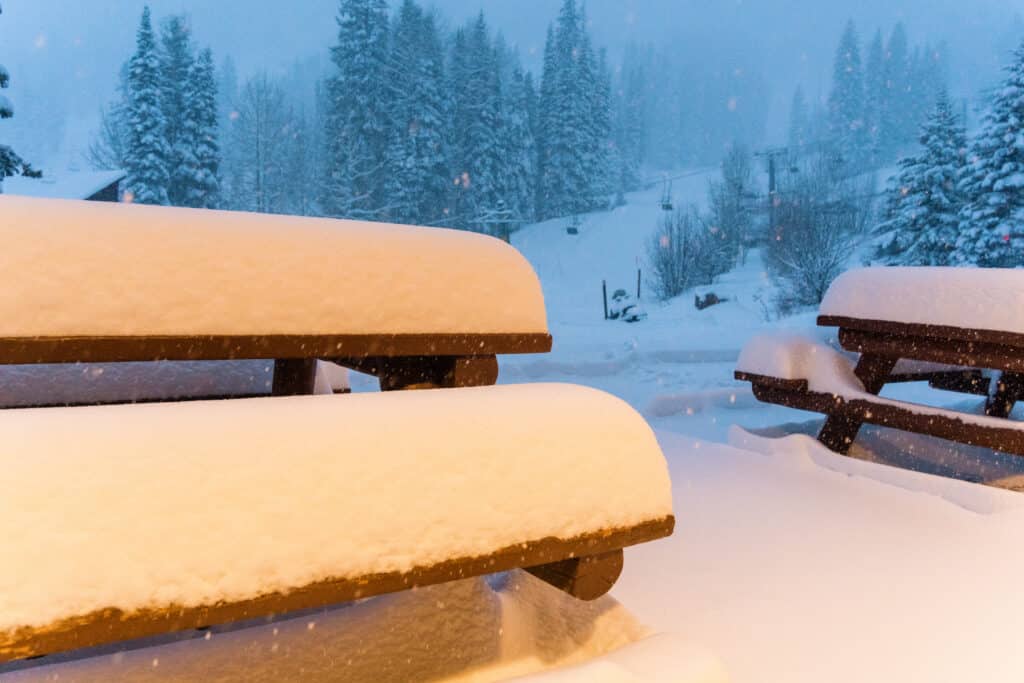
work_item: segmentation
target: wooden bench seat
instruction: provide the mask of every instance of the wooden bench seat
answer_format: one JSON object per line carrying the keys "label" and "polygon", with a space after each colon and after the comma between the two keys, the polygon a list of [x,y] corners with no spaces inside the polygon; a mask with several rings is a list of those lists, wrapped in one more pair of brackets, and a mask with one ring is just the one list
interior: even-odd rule
{"label": "wooden bench seat", "polygon": [[0,417],[6,447],[0,457],[0,534],[4,539],[5,561],[0,567],[0,662],[334,604],[410,588],[522,567],[579,599],[593,599],[608,592],[622,568],[622,548],[670,535],[673,527],[671,489],[666,464],[651,429],[629,405],[595,390],[563,385],[522,386],[319,397],[294,397],[179,404],[3,411]]}

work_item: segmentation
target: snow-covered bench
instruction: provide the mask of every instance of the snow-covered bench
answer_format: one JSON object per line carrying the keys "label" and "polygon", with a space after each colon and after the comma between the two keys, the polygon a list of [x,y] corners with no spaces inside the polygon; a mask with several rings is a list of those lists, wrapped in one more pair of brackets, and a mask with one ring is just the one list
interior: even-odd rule
{"label": "snow-covered bench", "polygon": [[593,599],[607,592],[621,571],[623,547],[669,535],[673,525],[669,472],[654,435],[641,416],[619,400],[594,390],[562,385],[526,385],[433,391],[9,411],[0,412],[4,448],[0,456],[0,528],[4,561],[0,563],[0,662],[169,632],[335,604],[384,593],[522,567],[582,599]]}
{"label": "snow-covered bench", "polygon": [[[1,198],[0,255],[8,281],[0,300],[0,365],[273,359],[272,396],[234,400],[0,410],[0,539],[0,662],[328,606],[399,590],[520,568],[579,599],[594,599],[608,592],[622,570],[624,547],[668,536],[674,525],[667,468],[651,429],[627,404],[597,391],[565,386],[489,387],[497,378],[496,354],[550,349],[541,290],[530,265],[508,245],[479,235],[404,227],[158,208]],[[311,397],[315,364],[324,359],[378,375],[384,389],[457,388],[453,390]]]}
{"label": "snow-covered bench", "polygon": [[[821,305],[818,325],[839,328],[838,342],[855,360],[813,340],[787,337],[764,337],[753,340],[744,351],[737,366],[736,378],[752,382],[756,396],[761,400],[829,415],[818,439],[835,452],[847,453],[863,423],[877,424],[1024,455],[1024,432],[1019,424],[1006,419],[1024,392],[1024,271],[995,269],[915,268],[871,268],[852,270],[834,281]],[[985,416],[977,416],[877,397],[887,382],[926,380],[938,388],[988,396]]]}
{"label": "snow-covered bench", "polygon": [[316,359],[325,359],[379,377],[383,388],[493,384],[497,378],[497,354],[545,352],[551,349],[542,292],[532,268],[517,251],[498,240],[464,232],[343,221],[7,197],[0,197],[0,262],[5,278],[0,304],[0,364],[275,359],[273,394],[312,393]]}

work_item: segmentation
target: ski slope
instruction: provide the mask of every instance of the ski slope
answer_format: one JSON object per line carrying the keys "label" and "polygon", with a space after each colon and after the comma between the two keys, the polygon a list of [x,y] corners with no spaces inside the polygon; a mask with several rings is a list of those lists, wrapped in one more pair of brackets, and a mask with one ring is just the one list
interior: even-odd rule
{"label": "ski slope", "polygon": [[[756,427],[785,421],[785,411],[758,405],[747,388],[732,380],[733,366],[745,341],[766,328],[813,325],[813,313],[781,321],[768,319],[773,289],[758,252],[749,253],[744,263],[709,286],[696,289],[701,293],[713,291],[727,302],[701,311],[696,310],[691,293],[664,304],[650,295],[647,249],[663,216],[660,187],[627,195],[627,204],[610,211],[583,215],[579,236],[566,233],[567,218],[530,225],[513,235],[513,245],[525,255],[540,276],[555,344],[551,355],[502,358],[501,383],[554,380],[588,384],[620,396],[642,412],[655,427],[725,442],[729,425],[736,421]],[[602,280],[607,280],[609,295],[620,287],[635,295],[638,268],[642,271],[641,300],[649,319],[634,324],[603,320]],[[681,177],[673,182],[673,199],[676,209],[692,203],[704,209],[708,182],[717,177],[717,169]]]}

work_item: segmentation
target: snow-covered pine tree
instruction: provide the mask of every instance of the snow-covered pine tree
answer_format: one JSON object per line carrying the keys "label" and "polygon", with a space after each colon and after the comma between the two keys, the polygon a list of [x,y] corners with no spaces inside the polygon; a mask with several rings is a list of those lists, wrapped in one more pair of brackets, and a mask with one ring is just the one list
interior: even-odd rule
{"label": "snow-covered pine tree", "polygon": [[327,164],[322,207],[329,216],[371,220],[379,220],[387,214],[388,205],[385,190],[387,169],[385,162],[389,145],[389,132],[393,129],[388,117],[391,110],[389,79],[389,20],[386,0],[340,0],[338,43],[331,50],[335,73],[328,83],[328,107],[326,124]]}
{"label": "snow-covered pine tree", "polygon": [[960,212],[963,202],[958,186],[966,163],[966,135],[956,116],[945,92],[940,92],[933,111],[921,129],[919,154],[900,160],[900,172],[893,180],[888,190],[883,220],[875,231],[884,236],[877,256],[886,263],[902,265],[948,265],[953,262]]}
{"label": "snow-covered pine tree", "polygon": [[[33,169],[8,145],[0,145],[0,193],[2,193],[3,178],[19,175],[26,175],[38,178],[41,174]],[[4,95],[0,93],[0,120],[13,118],[14,114],[14,109],[9,99]],[[10,74],[6,67],[0,64],[0,90],[7,89],[10,84]],[[0,7],[0,14],[2,14],[2,7]]]}
{"label": "snow-covered pine tree", "polygon": [[641,169],[645,161],[647,132],[646,91],[646,76],[643,63],[634,44],[627,47],[623,63],[622,73],[617,94],[617,102],[615,120],[615,142],[620,166],[618,182],[620,191],[632,191],[639,188]]}
{"label": "snow-covered pine tree", "polygon": [[557,120],[556,101],[556,75],[557,71],[556,60],[554,25],[549,25],[547,32],[544,51],[541,82],[538,100],[534,137],[537,148],[537,163],[535,171],[535,212],[538,219],[545,219],[551,215],[550,208],[553,204],[557,190],[548,184],[556,177],[550,171],[554,152],[553,145],[554,128]]}
{"label": "snow-covered pine tree", "polygon": [[611,164],[613,147],[612,112],[612,85],[606,50],[602,48],[598,51],[594,69],[594,86],[590,103],[591,109],[589,115],[591,130],[592,155],[588,170],[589,200],[588,210],[603,210],[608,208],[610,198],[618,189]]}
{"label": "snow-covered pine tree", "polygon": [[176,206],[187,206],[194,172],[192,158],[197,141],[192,137],[198,132],[194,124],[189,122],[189,98],[192,94],[190,80],[192,76],[194,60],[190,26],[188,16],[176,15],[163,20],[161,28],[160,73],[161,92],[160,99],[165,125],[165,139],[169,151],[168,166],[171,175],[167,190],[169,204]]}
{"label": "snow-covered pine tree", "polygon": [[505,190],[505,202],[514,220],[518,223],[531,221],[533,217],[533,183],[535,147],[529,119],[530,93],[526,74],[517,62],[514,67],[502,108],[502,126],[503,166],[501,173]]}
{"label": "snow-covered pine tree", "polygon": [[885,52],[882,33],[880,29],[875,32],[868,51],[864,84],[865,120],[868,143],[870,147],[871,165],[876,168],[886,157],[882,148],[882,142],[884,138],[883,123],[883,112],[885,108],[886,91]]}
{"label": "snow-covered pine tree", "polygon": [[145,204],[168,204],[169,163],[170,155],[165,136],[166,123],[161,105],[161,65],[151,20],[150,9],[145,6],[137,33],[136,50],[129,63],[128,82],[129,89],[127,151],[125,164],[128,175],[128,187],[133,201]]}
{"label": "snow-covered pine tree", "polygon": [[502,169],[501,86],[497,55],[491,40],[484,15],[480,14],[468,27],[457,32],[453,48],[451,64],[453,138],[452,143],[452,167],[456,185],[455,224],[464,228],[483,229],[479,219],[492,213],[503,200],[499,177]]}
{"label": "snow-covered pine tree", "polygon": [[859,40],[854,23],[851,19],[846,25],[835,57],[832,88],[829,98],[829,131],[842,162],[842,166],[848,170],[856,170],[862,167],[867,155],[867,129],[865,124],[863,70],[860,54]]}
{"label": "snow-covered pine tree", "polygon": [[182,196],[180,205],[198,208],[218,208],[220,200],[219,170],[221,162],[219,138],[217,86],[212,52],[208,49],[202,51],[191,66],[187,82],[184,116],[180,126],[177,158],[181,166],[176,175]]}
{"label": "snow-covered pine tree", "polygon": [[235,209],[265,213],[284,213],[287,208],[287,145],[289,128],[292,122],[283,89],[264,72],[247,81],[241,91],[238,101],[238,116],[233,125],[231,144],[233,151],[228,157],[231,163],[227,171],[232,178],[230,187],[234,195],[229,198],[229,206]]}
{"label": "snow-covered pine tree", "polygon": [[597,202],[596,198],[607,181],[608,169],[603,159],[606,151],[598,149],[602,144],[606,145],[611,132],[604,132],[609,120],[607,111],[598,112],[597,100],[601,99],[605,107],[610,106],[610,97],[597,98],[594,93],[599,89],[598,66],[584,23],[584,19],[574,0],[563,0],[563,5],[545,52],[545,63],[541,93],[542,158],[541,177],[543,219],[592,210]]}
{"label": "snow-covered pine tree", "polygon": [[391,208],[389,218],[394,221],[408,223],[435,223],[443,219],[449,192],[449,173],[446,137],[445,58],[434,15],[426,12],[412,0],[404,0],[395,22],[391,60],[393,96],[390,118],[393,124],[388,155],[387,194]]}
{"label": "snow-covered pine tree", "polygon": [[958,263],[985,266],[1024,266],[1024,240],[1019,236],[1024,222],[1024,42],[1016,50],[1011,64],[1005,68],[1006,78],[996,90],[970,151],[969,161],[961,187],[967,201],[960,215],[960,233],[957,242],[956,259]]}
{"label": "snow-covered pine tree", "polygon": [[908,40],[905,27],[902,23],[897,23],[889,38],[885,52],[885,81],[886,91],[881,104],[880,128],[883,134],[881,141],[881,148],[886,156],[892,157],[915,138],[918,127],[912,109],[911,101],[913,88]]}
{"label": "snow-covered pine tree", "polygon": [[811,122],[806,99],[802,86],[797,86],[792,97],[790,110],[788,130],[788,144],[793,154],[799,154],[801,150],[811,143]]}

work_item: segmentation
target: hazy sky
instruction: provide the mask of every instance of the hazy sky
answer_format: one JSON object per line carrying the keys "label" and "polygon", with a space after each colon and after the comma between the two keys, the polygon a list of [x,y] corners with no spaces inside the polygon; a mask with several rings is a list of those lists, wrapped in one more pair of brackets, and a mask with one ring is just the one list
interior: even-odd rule
{"label": "hazy sky", "polygon": [[[878,26],[888,29],[896,20],[906,21],[912,42],[947,40],[952,48],[954,94],[965,97],[990,84],[1007,48],[1024,37],[1019,17],[1024,13],[1024,0],[860,0],[840,3],[832,0],[589,0],[587,5],[596,42],[616,53],[630,40],[707,45],[752,56],[764,71],[773,92],[772,125],[779,129],[792,88],[801,81],[811,96],[827,91],[832,54],[845,19],[852,16],[866,40]],[[0,61],[11,69],[16,87],[10,92],[17,106],[19,92],[29,88],[32,98],[42,92],[62,103],[74,117],[88,121],[112,94],[118,68],[132,51],[135,29],[144,0],[4,0],[0,22]],[[219,59],[230,53],[244,75],[260,68],[282,69],[300,59],[324,53],[335,37],[338,0],[149,0],[156,17],[178,12],[190,13],[197,42],[212,46]],[[529,66],[536,66],[547,24],[556,16],[561,0],[439,0],[433,4],[455,24],[483,9],[490,20],[520,51]]]}

